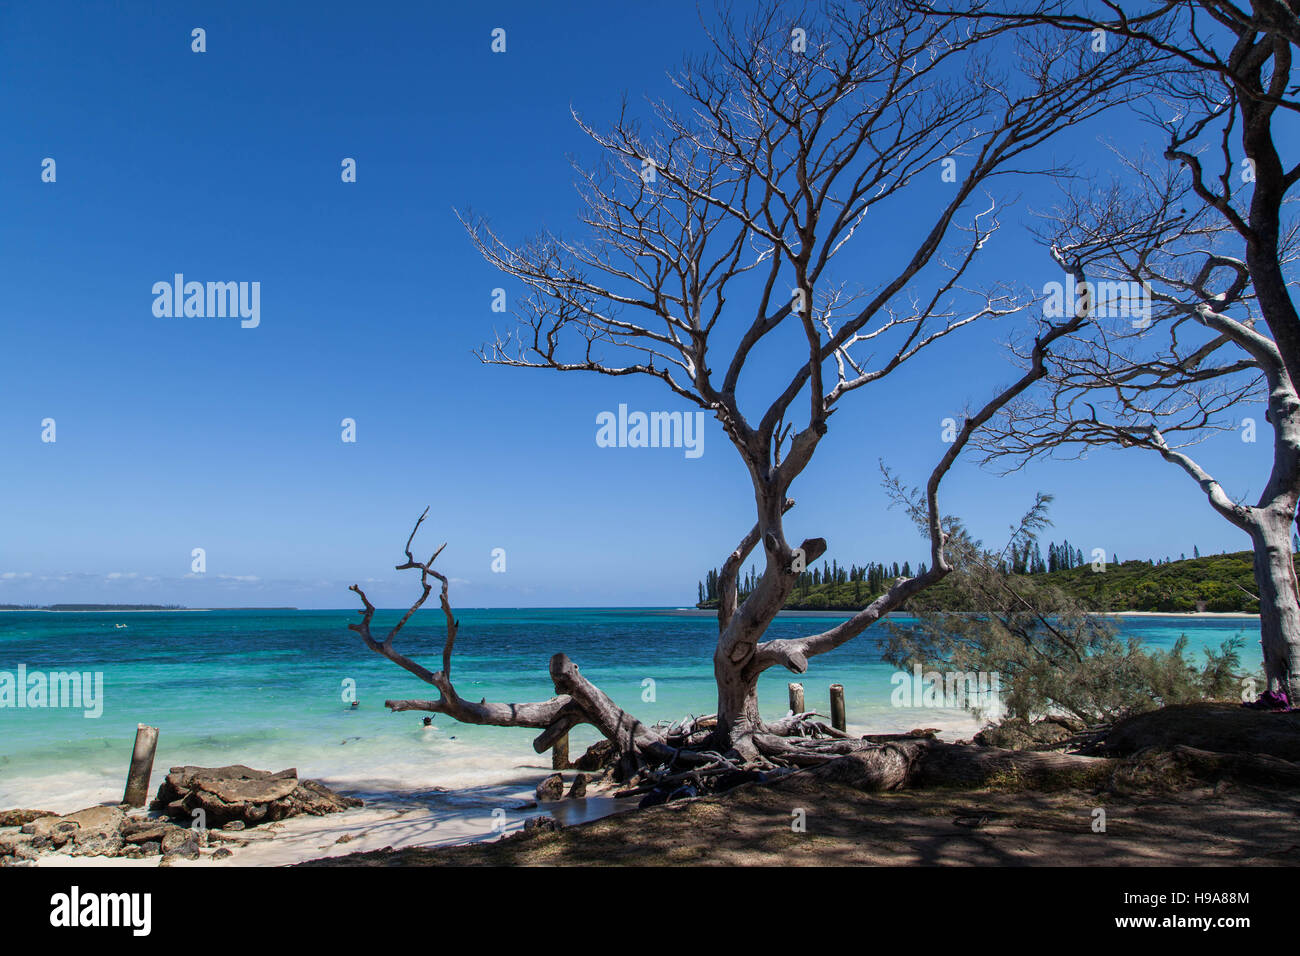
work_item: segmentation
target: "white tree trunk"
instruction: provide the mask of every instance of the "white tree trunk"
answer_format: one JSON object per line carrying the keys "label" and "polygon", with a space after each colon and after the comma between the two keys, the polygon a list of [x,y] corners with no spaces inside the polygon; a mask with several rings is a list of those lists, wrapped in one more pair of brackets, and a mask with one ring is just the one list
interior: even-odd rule
{"label": "white tree trunk", "polygon": [[1260,600],[1261,643],[1268,689],[1285,692],[1293,705],[1300,702],[1300,589],[1294,569],[1292,548],[1293,504],[1284,503],[1282,508],[1259,512],[1251,534],[1254,551],[1254,572]]}

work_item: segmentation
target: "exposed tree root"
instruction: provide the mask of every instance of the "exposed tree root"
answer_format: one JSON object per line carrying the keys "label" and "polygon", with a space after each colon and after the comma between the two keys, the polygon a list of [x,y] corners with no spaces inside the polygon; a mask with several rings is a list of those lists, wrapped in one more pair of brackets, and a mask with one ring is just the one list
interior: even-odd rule
{"label": "exposed tree root", "polygon": [[[648,726],[624,710],[580,673],[578,666],[561,652],[550,658],[550,676],[557,695],[543,701],[521,703],[473,702],[458,696],[451,679],[452,652],[458,627],[449,603],[447,578],[431,566],[442,550],[441,546],[426,563],[415,560],[410,546],[428,511],[418,519],[406,545],[406,562],[396,567],[421,571],[422,595],[381,641],[372,636],[370,628],[375,609],[359,586],[352,587],[363,603],[361,623],[350,625],[370,648],[438,689],[437,700],[388,700],[384,704],[395,712],[413,710],[442,713],[464,723],[535,728],[542,732],[533,740],[534,749],[542,754],[579,724],[591,724],[608,742],[606,768],[614,781],[625,783],[624,795],[641,794],[649,803],[728,789],[741,783],[766,780],[804,768],[820,768],[832,776],[849,774],[863,788],[886,790],[918,786],[983,786],[1000,777],[1046,782],[1087,774],[1112,763],[1106,759],[945,744],[928,734],[882,735],[854,738],[828,724],[823,716],[814,712],[791,714],[771,723],[758,722],[748,733],[724,732],[716,715],[694,716],[665,725]],[[447,627],[440,671],[431,671],[395,650],[394,639],[432,591],[431,578],[441,582],[440,601]]]}

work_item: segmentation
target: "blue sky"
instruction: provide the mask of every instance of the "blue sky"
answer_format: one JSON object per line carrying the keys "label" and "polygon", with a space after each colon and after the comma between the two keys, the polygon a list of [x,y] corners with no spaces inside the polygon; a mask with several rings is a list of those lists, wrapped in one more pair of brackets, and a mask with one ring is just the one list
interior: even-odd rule
{"label": "blue sky", "polygon": [[[474,252],[452,209],[485,213],[507,238],[522,239],[544,226],[571,232],[577,207],[568,154],[591,154],[569,106],[598,124],[613,117],[622,94],[666,93],[664,75],[700,40],[695,5],[667,0],[656,5],[420,4],[7,4],[0,13],[0,323],[5,361],[0,394],[0,603],[99,601],[351,607],[346,585],[360,580],[383,607],[408,602],[416,583],[392,571],[415,516],[432,504],[423,549],[450,542],[440,564],[455,580],[453,602],[463,606],[683,605],[754,520],[747,476],[715,421],[708,419],[703,456],[688,460],[679,449],[597,448],[595,415],[615,408],[688,410],[655,383],[485,367],[470,352],[492,337],[491,289],[504,283]],[[878,459],[920,484],[942,452],[939,421],[1015,377],[1001,343],[1014,328],[1005,320],[952,339],[881,387],[851,396],[794,492],[789,537],[825,536],[840,562],[924,560],[925,544],[879,490]],[[1133,558],[1245,549],[1247,540],[1209,510],[1193,482],[1163,462],[1135,452],[1094,452],[1086,463],[1043,463],[1006,478],[961,464],[945,483],[944,504],[989,540],[999,539],[1039,489],[1056,495],[1051,537]],[[194,280],[259,280],[262,323],[250,330],[231,319],[155,318],[151,286],[179,272]],[[1268,445],[1215,438],[1200,453],[1233,494],[1257,495],[1267,472]],[[991,260],[1032,286],[1057,277],[1020,222],[1035,198],[1032,184],[1000,234]],[[896,209],[864,238],[863,256],[899,252],[889,237],[911,219]],[[1108,123],[1079,129],[1066,151],[1137,129]],[[206,550],[206,574],[188,577],[194,547]],[[358,182],[340,182],[342,158],[357,159]],[[507,29],[507,53],[490,52],[490,31]],[[206,29],[207,53],[191,53],[191,28]],[[42,158],[57,160],[57,183],[40,182]],[[341,419],[356,419],[357,443],[340,441]],[[41,442],[42,419],[56,419],[57,442]],[[506,549],[506,573],[492,573],[492,549]]]}

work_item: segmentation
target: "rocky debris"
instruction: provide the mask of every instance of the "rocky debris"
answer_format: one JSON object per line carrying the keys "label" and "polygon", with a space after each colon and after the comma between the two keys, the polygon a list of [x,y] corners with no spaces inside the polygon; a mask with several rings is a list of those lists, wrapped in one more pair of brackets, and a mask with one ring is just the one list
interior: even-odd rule
{"label": "rocky debris", "polygon": [[197,837],[190,831],[178,827],[166,833],[161,842],[161,850],[163,855],[168,855],[175,852],[188,843],[194,843],[197,847]]}
{"label": "rocky debris", "polygon": [[0,828],[11,827],[18,827],[43,817],[57,816],[54,812],[29,809],[12,809],[0,811]]}
{"label": "rocky debris", "polygon": [[535,792],[536,802],[526,802],[513,808],[517,810],[535,809],[540,802],[552,802],[564,799],[580,799],[586,797],[590,786],[600,786],[603,779],[602,775],[589,775],[582,773],[575,774],[566,795],[564,778],[561,773],[553,773],[545,778],[537,787]]}
{"label": "rocky debris", "polygon": [[124,841],[117,831],[102,831],[80,830],[73,835],[71,856],[116,856],[123,849]]}
{"label": "rocky debris", "polygon": [[587,787],[587,778],[585,774],[579,773],[575,777],[567,794],[568,798],[572,799],[585,798]]}
{"label": "rocky debris", "polygon": [[613,742],[607,739],[603,739],[591,745],[583,755],[571,763],[571,767],[576,770],[590,772],[603,770],[614,766],[617,760],[617,754]]}
{"label": "rocky debris", "polygon": [[122,838],[127,844],[143,845],[151,843],[161,843],[169,831],[184,829],[164,820],[146,819],[144,820],[128,820],[121,829]]}
{"label": "rocky debris", "polygon": [[161,842],[170,830],[183,834],[192,833],[168,822],[129,817],[122,807],[96,806],[65,815],[48,814],[23,823],[19,829],[0,833],[0,859],[21,860],[34,860],[45,854],[58,853],[78,857],[92,857],[99,856],[137,858],[161,853]]}
{"label": "rocky debris", "polygon": [[536,788],[536,799],[540,802],[547,802],[561,800],[564,795],[564,784],[562,774],[554,773],[544,779]]}
{"label": "rocky debris", "polygon": [[212,860],[218,860],[228,858],[232,856],[232,851],[225,847],[221,847],[214,851],[212,855]]}
{"label": "rocky debris", "polygon": [[22,859],[32,859],[44,852],[60,851],[73,856],[116,856],[124,845],[121,831],[127,819],[123,810],[117,807],[96,806],[65,815],[46,815],[23,823],[18,832],[0,835],[0,856],[10,855]]}
{"label": "rocky debris", "polygon": [[195,809],[203,810],[208,826],[223,828],[230,824],[256,825],[302,814],[321,815],[363,805],[361,800],[338,794],[316,781],[298,779],[295,768],[275,773],[251,769],[241,764],[217,768],[187,766],[171,768],[150,808],[175,818],[190,819]]}
{"label": "rocky debris", "polygon": [[[301,814],[319,815],[362,805],[360,800],[339,795],[315,781],[298,781],[295,769],[273,773],[237,766],[220,768],[173,767],[152,806],[168,815],[161,818],[129,814],[124,806],[95,806],[64,815],[31,810],[7,810],[0,818],[9,822],[0,832],[0,866],[26,865],[46,854],[57,853],[80,857],[104,856],[134,859],[161,856],[161,865],[171,865],[177,860],[198,860],[207,846],[222,843],[243,847],[250,842],[237,832],[253,824]],[[171,817],[189,824],[196,809],[203,809],[207,824],[224,827],[224,831],[178,825]],[[230,856],[229,847],[219,847],[212,856]],[[268,824],[263,830],[273,830],[280,824]]]}
{"label": "rocky debris", "polygon": [[5,833],[0,833],[0,858],[8,857],[13,855],[17,847],[26,845],[32,841],[32,836],[18,832],[7,832]]}
{"label": "rocky debris", "polygon": [[349,797],[336,793],[316,780],[300,780],[298,786],[285,801],[285,805],[289,812],[285,816],[304,814],[319,816],[352,808],[361,807],[363,803],[362,799]]}
{"label": "rocky debris", "polygon": [[524,822],[523,833],[531,835],[547,832],[555,832],[562,829],[562,824],[552,817],[543,815],[529,818]]}
{"label": "rocky debris", "polygon": [[200,850],[198,833],[194,831],[186,831],[182,830],[175,834],[169,833],[162,843],[162,863],[176,859],[194,860],[200,858]]}
{"label": "rocky debris", "polygon": [[154,841],[139,844],[136,848],[139,857],[145,857],[157,855],[161,855],[162,851],[160,842]]}

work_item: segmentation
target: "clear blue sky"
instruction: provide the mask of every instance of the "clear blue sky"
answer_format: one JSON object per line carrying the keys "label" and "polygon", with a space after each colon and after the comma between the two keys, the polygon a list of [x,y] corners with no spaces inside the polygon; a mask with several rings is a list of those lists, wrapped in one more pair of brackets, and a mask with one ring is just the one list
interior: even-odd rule
{"label": "clear blue sky", "polygon": [[[448,540],[441,566],[456,579],[452,599],[460,606],[683,605],[754,520],[747,476],[714,420],[708,419],[703,456],[691,461],[678,450],[597,448],[595,416],[624,402],[636,410],[687,408],[653,383],[485,367],[470,353],[492,335],[491,289],[503,283],[472,250],[452,212],[469,206],[514,240],[547,226],[572,232],[576,205],[567,155],[592,152],[568,114],[571,104],[596,123],[612,118],[621,94],[665,93],[664,73],[700,41],[695,5],[669,0],[651,5],[592,2],[436,4],[10,4],[0,7],[0,301],[4,363],[0,389],[0,603],[97,601],[352,607],[346,585],[361,580],[381,607],[409,602],[416,583],[392,571],[414,518],[431,503],[422,551]],[[881,386],[851,396],[796,489],[789,536],[825,535],[840,562],[924,560],[926,548],[902,514],[887,510],[876,467],[880,457],[919,484],[942,452],[939,421],[1014,377],[1000,344],[1011,326],[977,328]],[[1051,537],[1131,558],[1246,548],[1246,538],[1212,513],[1189,478],[1138,452],[1112,452],[1078,464],[1041,464],[1007,479],[963,465],[950,475],[943,503],[987,539],[999,539],[1039,489],[1057,495]],[[151,286],[180,272],[193,279],[261,282],[261,326],[242,330],[235,319],[156,319]],[[1207,444],[1201,456],[1234,494],[1256,495],[1267,473],[1267,448],[1227,436]],[[1034,188],[1007,219],[993,262],[1034,287],[1054,277],[1050,261],[1020,230]],[[898,254],[890,220],[879,220],[861,246],[863,256]],[[206,549],[207,574],[189,578],[192,548]],[[358,183],[340,182],[342,158],[358,160]],[[507,29],[507,53],[489,51],[492,28]],[[191,28],[207,30],[207,53],[191,53]],[[57,183],[40,182],[42,158],[57,160]],[[342,418],[357,420],[357,443],[340,441]],[[507,573],[491,573],[491,550],[505,548]],[[41,442],[42,419],[57,420],[57,443]],[[1126,128],[1078,129],[1082,143]]]}

